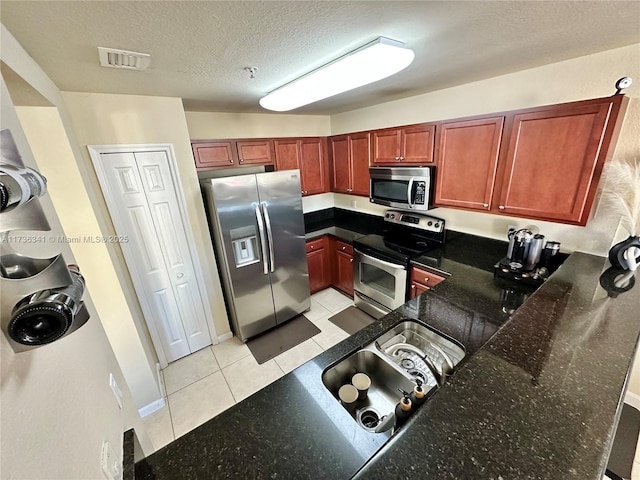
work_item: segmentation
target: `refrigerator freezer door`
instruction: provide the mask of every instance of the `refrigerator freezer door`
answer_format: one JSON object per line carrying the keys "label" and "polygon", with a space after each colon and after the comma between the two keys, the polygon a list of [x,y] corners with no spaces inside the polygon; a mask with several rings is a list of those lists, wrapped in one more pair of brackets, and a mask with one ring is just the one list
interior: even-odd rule
{"label": "refrigerator freezer door", "polygon": [[272,248],[270,254],[270,271],[276,319],[277,323],[282,323],[310,308],[310,297],[308,268],[306,258],[305,236],[301,194],[300,175],[299,170],[287,170],[256,175],[258,183],[259,197],[267,231],[268,243]]}
{"label": "refrigerator freezer door", "polygon": [[204,188],[212,231],[215,239],[215,245],[229,313],[236,335],[243,341],[276,325],[269,272],[265,269],[269,261],[262,253],[267,249],[259,227],[265,225],[259,216],[260,212],[256,177],[252,175],[207,180]]}

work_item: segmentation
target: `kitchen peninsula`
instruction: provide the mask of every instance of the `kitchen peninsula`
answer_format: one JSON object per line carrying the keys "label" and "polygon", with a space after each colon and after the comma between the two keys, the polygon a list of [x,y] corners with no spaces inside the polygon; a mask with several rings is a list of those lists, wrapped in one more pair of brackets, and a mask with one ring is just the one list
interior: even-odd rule
{"label": "kitchen peninsula", "polygon": [[[466,241],[456,241],[456,232],[450,232],[450,241],[442,248],[440,268],[451,275],[444,282],[318,356],[257,393],[136,464],[136,479],[269,478],[331,478],[335,479],[414,478],[418,471],[423,478],[545,478],[602,479],[640,331],[637,308],[640,303],[639,287],[613,298],[601,287],[599,279],[609,266],[605,258],[575,252],[510,318],[500,304],[500,285],[495,283],[489,260],[507,244],[474,236],[474,256],[460,250]],[[406,318],[417,319],[462,342],[468,355],[453,376],[392,438],[369,433],[358,426],[321,382],[322,371],[364,346]],[[315,228],[335,228],[334,233],[351,229],[338,221],[331,225],[316,223]]]}

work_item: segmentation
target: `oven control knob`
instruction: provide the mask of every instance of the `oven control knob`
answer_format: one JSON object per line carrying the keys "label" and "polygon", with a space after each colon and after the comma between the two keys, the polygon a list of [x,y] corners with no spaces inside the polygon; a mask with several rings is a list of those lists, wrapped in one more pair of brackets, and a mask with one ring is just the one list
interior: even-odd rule
{"label": "oven control knob", "polygon": [[431,226],[433,225],[433,222],[432,221],[428,221],[428,224],[426,225]]}
{"label": "oven control knob", "polygon": [[385,215],[386,218],[389,218],[390,216],[389,212],[388,214],[387,212]]}
{"label": "oven control knob", "polygon": [[437,228],[441,227],[440,226],[439,223],[436,223],[434,227]]}

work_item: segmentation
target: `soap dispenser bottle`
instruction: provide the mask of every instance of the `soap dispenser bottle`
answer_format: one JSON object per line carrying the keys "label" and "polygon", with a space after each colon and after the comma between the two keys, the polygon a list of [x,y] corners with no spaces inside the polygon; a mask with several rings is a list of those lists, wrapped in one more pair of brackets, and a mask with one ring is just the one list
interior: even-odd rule
{"label": "soap dispenser bottle", "polygon": [[403,397],[400,400],[395,409],[395,427],[396,431],[410,416],[413,410],[411,401],[409,393],[402,390],[399,390],[403,393]]}
{"label": "soap dispenser bottle", "polygon": [[412,408],[415,410],[426,401],[426,393],[422,386],[423,382],[419,379],[415,379],[416,385],[411,393],[409,397],[412,403]]}

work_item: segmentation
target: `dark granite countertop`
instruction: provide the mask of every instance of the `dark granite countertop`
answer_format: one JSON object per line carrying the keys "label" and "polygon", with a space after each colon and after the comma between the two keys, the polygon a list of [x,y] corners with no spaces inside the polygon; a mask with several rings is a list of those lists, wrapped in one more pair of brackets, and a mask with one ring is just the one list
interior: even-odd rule
{"label": "dark granite countertop", "polygon": [[[318,356],[227,411],[170,444],[136,465],[136,479],[281,478],[329,478],[333,479],[406,478],[503,479],[546,478],[602,479],[640,329],[637,311],[640,302],[640,287],[613,299],[599,286],[598,277],[608,265],[605,258],[578,253],[571,255],[562,267],[535,293],[528,292],[526,301],[509,320],[510,288],[493,280],[492,265],[504,253],[507,243],[477,238],[470,249],[471,237],[452,233],[438,256],[438,265],[424,258],[415,261],[450,273],[446,281]],[[388,435],[371,434],[359,427],[322,384],[321,373],[347,355],[363,347],[405,318],[418,319],[462,342],[469,354],[447,384],[432,396],[389,441]]]}

